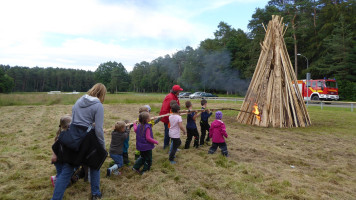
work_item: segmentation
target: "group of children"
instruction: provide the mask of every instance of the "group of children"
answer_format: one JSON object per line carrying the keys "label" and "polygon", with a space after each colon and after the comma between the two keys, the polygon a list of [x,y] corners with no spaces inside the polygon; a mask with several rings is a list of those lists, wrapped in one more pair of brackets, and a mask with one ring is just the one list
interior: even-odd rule
{"label": "group of children", "polygon": [[[182,131],[184,135],[187,134],[187,138],[184,147],[185,149],[189,149],[191,141],[194,137],[193,147],[197,148],[202,145],[207,144],[212,137],[212,145],[207,153],[212,154],[220,147],[223,155],[228,157],[228,152],[224,137],[228,137],[226,130],[225,125],[222,121],[222,111],[217,111],[215,115],[215,120],[210,126],[208,121],[212,113],[207,107],[207,101],[202,99],[201,103],[203,112],[190,112],[193,108],[191,101],[186,101],[185,104],[188,111],[186,129],[183,127],[182,118],[180,114],[180,107],[176,101],[172,100],[170,103],[171,111],[169,118],[169,135],[171,139],[171,145],[169,153],[169,160],[171,164],[175,164],[175,155],[178,149],[181,144],[180,133]],[[119,170],[124,165],[129,163],[128,154],[130,130],[133,127],[136,134],[136,148],[135,157],[137,158],[132,168],[132,170],[140,174],[142,174],[150,170],[152,163],[152,151],[156,144],[158,146],[158,141],[154,139],[153,134],[152,127],[160,121],[161,118],[151,119],[150,114],[151,109],[149,105],[145,105],[139,109],[139,116],[137,120],[130,124],[127,120],[115,122],[114,130],[111,134],[111,140],[109,152],[114,163],[111,167],[107,168],[107,176],[116,175],[120,175],[121,174]],[[67,129],[71,122],[71,117],[68,115],[61,117],[59,128],[56,139],[57,139],[60,132]],[[57,172],[57,177],[61,172],[60,165],[56,164],[57,159],[55,154],[53,154],[51,162],[55,164]],[[201,136],[199,137],[196,121],[197,117],[200,115]],[[53,186],[55,183],[56,176],[52,176],[51,178]],[[206,138],[206,132],[208,132],[208,136]],[[143,166],[142,170],[139,169]]]}
{"label": "group of children", "polygon": [[[183,134],[187,134],[187,137],[184,148],[189,150],[192,139],[194,139],[193,147],[197,148],[203,145],[206,141],[207,145],[211,137],[213,142],[208,152],[209,154],[213,154],[219,146],[224,156],[228,156],[228,152],[226,143],[224,137],[227,138],[228,136],[226,130],[225,124],[221,121],[222,117],[222,111],[217,111],[215,116],[215,120],[210,127],[208,120],[212,113],[207,107],[207,101],[203,99],[201,102],[203,112],[194,112],[192,104],[189,100],[185,102],[186,107],[188,110],[186,130],[182,124],[182,119],[179,112],[181,107],[173,100],[171,103],[171,107],[172,115],[169,116],[169,120],[170,126],[169,131],[169,135],[172,141],[169,157],[170,164],[174,164],[177,162],[174,161],[175,155],[181,143],[180,136],[180,130],[182,130]],[[199,141],[199,135],[196,123],[196,120],[199,115],[201,115],[200,125],[201,127],[201,136]],[[205,141],[206,132],[208,131],[209,134]]]}

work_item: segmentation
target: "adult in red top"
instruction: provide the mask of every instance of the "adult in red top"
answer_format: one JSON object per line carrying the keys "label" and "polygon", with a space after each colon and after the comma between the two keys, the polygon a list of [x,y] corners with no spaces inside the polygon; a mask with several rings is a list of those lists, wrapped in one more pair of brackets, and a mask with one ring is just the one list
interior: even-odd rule
{"label": "adult in red top", "polygon": [[[162,104],[162,106],[159,114],[162,115],[169,113],[171,108],[170,106],[170,102],[173,100],[176,100],[178,104],[179,105],[180,105],[178,97],[179,92],[184,90],[178,85],[174,85],[172,88],[171,92],[167,95],[166,96]],[[169,136],[169,130],[168,125],[169,121],[169,117],[167,116],[168,117],[164,117],[160,120],[164,123],[165,130],[164,141],[164,146],[162,147],[166,148],[169,144],[170,139]]]}

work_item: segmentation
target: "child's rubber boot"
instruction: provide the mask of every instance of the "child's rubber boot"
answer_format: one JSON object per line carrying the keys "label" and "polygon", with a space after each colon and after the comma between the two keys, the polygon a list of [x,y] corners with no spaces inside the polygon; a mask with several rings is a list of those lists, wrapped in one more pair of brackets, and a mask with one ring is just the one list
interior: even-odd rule
{"label": "child's rubber boot", "polygon": [[105,176],[110,177],[111,175],[111,173],[112,175],[114,171],[118,171],[118,166],[116,163],[115,165],[111,166],[113,167],[107,168],[107,175]]}

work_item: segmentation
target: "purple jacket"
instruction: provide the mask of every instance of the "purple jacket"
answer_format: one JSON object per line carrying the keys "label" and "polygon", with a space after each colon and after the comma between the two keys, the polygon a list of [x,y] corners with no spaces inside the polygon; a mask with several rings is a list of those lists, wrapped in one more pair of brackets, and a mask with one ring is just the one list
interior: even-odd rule
{"label": "purple jacket", "polygon": [[228,136],[226,130],[225,124],[220,120],[217,120],[217,118],[214,122],[213,121],[209,130],[209,137],[212,138],[212,142],[217,143],[224,143],[225,141],[224,137],[227,138]]}
{"label": "purple jacket", "polygon": [[136,134],[136,149],[139,151],[146,151],[151,150],[154,148],[154,144],[147,141],[146,137],[146,133],[147,127],[150,131],[150,135],[152,139],[153,137],[152,126],[149,124],[145,124],[143,129],[142,130],[142,125],[140,123],[137,127]]}

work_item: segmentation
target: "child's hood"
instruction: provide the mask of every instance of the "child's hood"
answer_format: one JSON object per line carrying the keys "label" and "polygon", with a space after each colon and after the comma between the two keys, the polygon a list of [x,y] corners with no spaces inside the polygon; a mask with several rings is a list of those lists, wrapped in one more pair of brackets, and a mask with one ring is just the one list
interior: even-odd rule
{"label": "child's hood", "polygon": [[224,123],[220,120],[215,120],[211,125],[211,127],[216,128],[218,128],[224,125]]}
{"label": "child's hood", "polygon": [[99,99],[97,97],[93,97],[86,94],[87,95],[82,96],[78,101],[79,101],[78,103],[79,107],[85,108],[98,103],[101,103]]}

